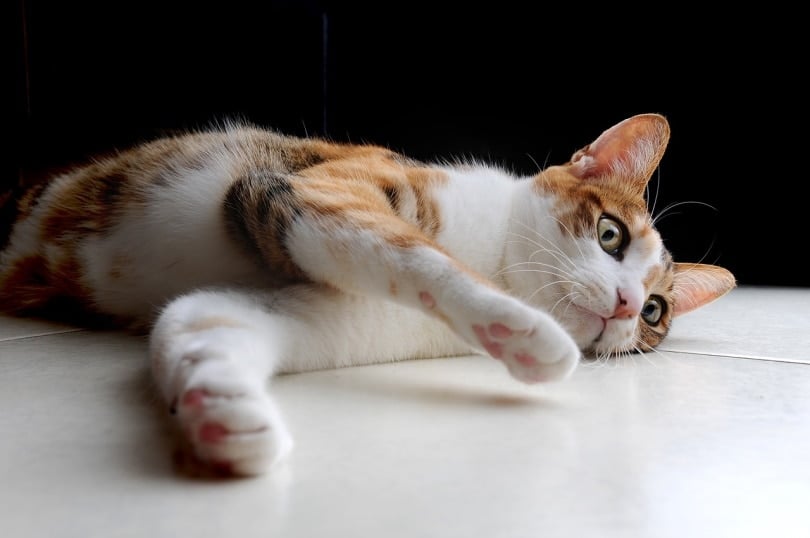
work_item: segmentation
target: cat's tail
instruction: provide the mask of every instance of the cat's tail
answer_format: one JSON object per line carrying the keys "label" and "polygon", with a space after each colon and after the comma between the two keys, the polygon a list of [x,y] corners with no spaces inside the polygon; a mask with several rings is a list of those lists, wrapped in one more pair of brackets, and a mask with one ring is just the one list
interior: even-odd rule
{"label": "cat's tail", "polygon": [[0,190],[0,251],[4,249],[10,238],[11,229],[16,219],[17,213],[17,185],[10,188],[7,187]]}
{"label": "cat's tail", "polygon": [[14,183],[0,186],[0,252],[8,245],[15,222],[21,217],[20,213],[30,209],[35,205],[47,182],[42,176],[35,179],[20,179]]}

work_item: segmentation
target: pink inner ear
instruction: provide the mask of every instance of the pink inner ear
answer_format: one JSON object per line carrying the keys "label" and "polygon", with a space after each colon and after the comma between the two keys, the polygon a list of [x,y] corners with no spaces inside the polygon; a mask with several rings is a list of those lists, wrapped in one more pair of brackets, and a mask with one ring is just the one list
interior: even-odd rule
{"label": "pink inner ear", "polygon": [[728,270],[714,265],[702,264],[675,263],[676,270],[673,290],[674,294],[674,303],[673,318],[694,310],[711,302],[731,291],[736,285],[736,281],[733,275]]}
{"label": "pink inner ear", "polygon": [[642,190],[663,156],[670,134],[668,123],[664,117],[654,114],[642,114],[627,119],[606,130],[592,143],[574,154],[571,160],[571,172],[581,179],[600,178],[618,174],[631,183],[640,186]]}
{"label": "pink inner ear", "polygon": [[696,288],[691,288],[687,289],[683,288],[675,291],[674,309],[673,316],[677,316],[687,313],[700,307],[716,298],[710,291]]}
{"label": "pink inner ear", "polygon": [[630,158],[630,149],[634,140],[621,133],[612,132],[616,127],[607,131],[575,157],[578,171],[578,177],[585,179],[604,176],[611,173],[614,169],[622,167],[622,161]]}

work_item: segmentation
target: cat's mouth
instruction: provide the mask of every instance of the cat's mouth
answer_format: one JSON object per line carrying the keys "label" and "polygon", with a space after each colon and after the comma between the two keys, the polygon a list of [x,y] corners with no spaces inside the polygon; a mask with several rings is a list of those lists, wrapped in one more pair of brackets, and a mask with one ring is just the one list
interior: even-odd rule
{"label": "cat's mouth", "polygon": [[621,324],[627,321],[615,317],[607,318],[585,307],[572,303],[576,313],[573,320],[574,327],[569,329],[586,356],[602,356],[613,355],[635,349],[632,344],[624,340],[620,333],[622,329],[617,326],[617,322]]}
{"label": "cat's mouth", "polygon": [[[604,334],[607,327],[607,323],[608,319],[593,311],[575,303],[571,303],[579,314],[577,317],[579,327],[576,332],[582,333],[583,339],[587,341],[589,347],[600,341]],[[580,341],[580,346],[584,343]]]}

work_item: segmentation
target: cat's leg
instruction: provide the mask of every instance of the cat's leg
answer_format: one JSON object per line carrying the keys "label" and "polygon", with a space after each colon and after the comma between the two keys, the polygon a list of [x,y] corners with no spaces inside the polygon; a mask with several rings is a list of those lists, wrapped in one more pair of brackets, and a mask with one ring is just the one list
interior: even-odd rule
{"label": "cat's leg", "polygon": [[[423,232],[418,225],[398,215],[384,191],[371,182],[345,180],[340,177],[322,180],[257,171],[234,181],[225,199],[224,216],[234,236],[262,259],[272,275],[282,273],[288,278],[320,282],[350,293],[381,297],[422,311],[444,322],[469,344],[504,362],[513,376],[525,382],[559,379],[568,375],[578,363],[581,353],[571,336],[550,315],[529,306],[499,289],[487,279],[471,270],[443,250],[430,236],[438,227],[429,222],[422,227],[433,232]],[[433,212],[416,206],[412,220]],[[490,255],[501,256],[501,251]]]}
{"label": "cat's leg", "polygon": [[381,212],[358,220],[342,216],[334,218],[301,216],[292,222],[287,231],[287,247],[294,262],[312,278],[348,292],[377,296],[420,310],[442,321],[472,346],[503,362],[514,377],[528,383],[564,378],[573,371],[582,354],[571,336],[548,314],[531,307],[502,291],[485,278],[472,271],[446,253],[422,232],[393,215]]}
{"label": "cat's leg", "polygon": [[292,440],[283,419],[268,391],[267,382],[277,367],[285,340],[284,329],[277,318],[269,314],[255,298],[235,291],[211,291],[194,292],[174,300],[162,312],[155,324],[150,337],[150,352],[153,377],[166,403],[175,415],[184,436],[200,460],[236,474],[248,475],[262,473],[290,449]]}

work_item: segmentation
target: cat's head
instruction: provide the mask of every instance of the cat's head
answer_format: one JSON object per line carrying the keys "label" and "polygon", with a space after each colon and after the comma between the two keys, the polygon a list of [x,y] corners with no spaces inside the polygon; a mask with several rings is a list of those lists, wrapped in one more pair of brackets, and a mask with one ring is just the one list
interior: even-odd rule
{"label": "cat's head", "polygon": [[650,349],[660,343],[669,331],[673,318],[702,306],[725,294],[735,286],[735,278],[728,270],[714,265],[674,262],[655,228],[645,200],[645,190],[665,151],[670,135],[669,123],[658,114],[643,114],[626,119],[602,133],[595,141],[575,153],[567,164],[548,167],[529,181],[532,195],[518,197],[506,252],[505,277],[511,288],[520,296],[550,312],[570,332],[585,353],[597,356]]}

